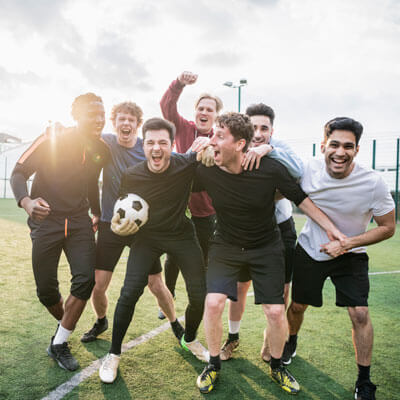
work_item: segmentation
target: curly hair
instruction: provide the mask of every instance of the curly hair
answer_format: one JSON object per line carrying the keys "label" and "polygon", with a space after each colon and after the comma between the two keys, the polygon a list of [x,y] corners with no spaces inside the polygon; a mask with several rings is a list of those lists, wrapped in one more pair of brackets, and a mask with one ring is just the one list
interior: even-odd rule
{"label": "curly hair", "polygon": [[216,112],[219,113],[223,107],[223,103],[221,99],[217,96],[213,95],[209,93],[202,93],[197,99],[195,103],[195,108],[197,108],[201,100],[206,99],[210,99],[215,101],[216,105]]}
{"label": "curly hair", "polygon": [[356,147],[360,140],[363,131],[363,127],[361,123],[351,118],[347,117],[337,117],[327,122],[324,126],[324,139],[326,142],[334,130],[345,130],[350,131],[355,135]]}
{"label": "curly hair", "polygon": [[253,104],[246,108],[246,115],[250,116],[256,116],[260,115],[268,117],[270,120],[272,126],[275,118],[275,114],[273,109],[263,103],[259,103],[257,104]]}
{"label": "curly hair", "polygon": [[250,119],[247,115],[235,112],[229,112],[223,114],[217,118],[216,122],[218,126],[224,128],[224,127],[228,128],[230,132],[235,139],[235,141],[242,139],[244,139],[246,143],[244,149],[243,147],[243,152],[245,152],[250,144],[253,138],[254,134],[254,129]]}
{"label": "curly hair", "polygon": [[71,107],[71,114],[74,120],[77,121],[85,112],[87,107],[90,103],[95,102],[103,103],[102,98],[98,96],[93,93],[89,92],[89,93],[84,94],[77,97],[74,100]]}
{"label": "curly hair", "polygon": [[131,115],[136,117],[138,125],[142,125],[141,124],[143,120],[143,112],[141,108],[135,103],[130,101],[126,101],[115,105],[113,106],[110,119],[113,123],[115,126],[115,121],[118,113],[121,112],[125,112],[131,114]]}

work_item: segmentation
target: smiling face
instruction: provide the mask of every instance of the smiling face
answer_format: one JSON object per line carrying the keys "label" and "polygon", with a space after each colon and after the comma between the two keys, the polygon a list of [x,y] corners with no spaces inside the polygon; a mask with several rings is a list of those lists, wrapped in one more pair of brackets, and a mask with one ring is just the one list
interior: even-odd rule
{"label": "smiling face", "polygon": [[105,124],[105,113],[103,104],[100,102],[90,102],[86,107],[85,111],[80,114],[77,118],[77,126],[80,131],[84,134],[88,136],[100,137]]}
{"label": "smiling face", "polygon": [[246,143],[244,139],[235,140],[235,137],[231,133],[228,127],[222,126],[217,126],[213,135],[209,143],[213,147],[215,154],[214,153],[215,164],[224,170],[229,171],[227,172],[237,171],[241,164],[243,153],[243,149]]}
{"label": "smiling face", "polygon": [[113,122],[115,130],[117,134],[117,140],[120,145],[124,147],[131,148],[136,144],[137,136],[137,130],[140,125],[137,120],[137,117],[128,112],[121,111],[117,113],[115,120]]}
{"label": "smiling face", "polygon": [[321,146],[321,150],[325,157],[326,168],[329,175],[336,179],[342,179],[348,176],[352,171],[354,167],[354,159],[358,152],[360,146],[356,146],[356,140],[353,132],[346,130],[334,130],[327,139]]}
{"label": "smiling face", "polygon": [[201,133],[205,134],[210,132],[215,122],[217,115],[217,105],[215,100],[210,98],[202,98],[199,102],[195,110],[195,122],[197,130]]}
{"label": "smiling face", "polygon": [[269,144],[273,131],[273,129],[270,118],[268,116],[260,115],[254,115],[249,117],[254,128],[254,136],[251,143],[251,147],[256,147],[262,144]]}
{"label": "smiling face", "polygon": [[143,147],[145,155],[147,160],[147,164],[150,171],[154,173],[161,173],[165,171],[168,167],[170,163],[170,159],[173,145],[170,138],[169,133],[165,128],[160,130],[147,130],[145,134],[145,138],[143,142]]}

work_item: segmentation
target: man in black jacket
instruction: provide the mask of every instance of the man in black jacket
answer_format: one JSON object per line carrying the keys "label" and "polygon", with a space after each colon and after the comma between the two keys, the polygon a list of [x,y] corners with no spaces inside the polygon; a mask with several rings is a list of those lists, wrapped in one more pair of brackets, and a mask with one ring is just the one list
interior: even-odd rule
{"label": "man in black jacket", "polygon": [[[39,300],[59,323],[55,335],[46,351],[63,369],[75,370],[80,366],[70,352],[67,341],[78,321],[91,294],[94,282],[95,242],[94,233],[100,213],[98,186],[98,177],[101,169],[109,155],[108,146],[99,138],[105,123],[104,108],[101,98],[92,93],[87,93],[76,98],[72,105],[72,116],[77,123],[76,127],[68,129],[63,135],[53,135],[44,134],[37,138],[18,160],[11,177],[11,186],[19,206],[24,208],[29,216],[28,223],[31,230],[32,248],[32,262]],[[57,275],[58,263],[63,249],[69,262],[72,277],[71,291],[65,303],[59,291]],[[27,179],[35,173],[30,195],[27,188]],[[92,222],[88,214],[89,204],[94,217]]]}

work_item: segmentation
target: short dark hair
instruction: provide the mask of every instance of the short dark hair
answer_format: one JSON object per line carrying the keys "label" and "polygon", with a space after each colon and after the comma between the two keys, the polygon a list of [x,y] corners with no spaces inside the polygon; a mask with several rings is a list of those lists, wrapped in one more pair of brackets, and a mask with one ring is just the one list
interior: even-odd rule
{"label": "short dark hair", "polygon": [[235,112],[229,112],[223,114],[217,118],[216,122],[218,126],[223,127],[227,127],[232,135],[236,141],[243,139],[246,141],[245,147],[243,148],[243,152],[245,152],[250,144],[254,135],[254,129],[249,117],[247,115]]}
{"label": "short dark hair", "polygon": [[72,104],[71,109],[71,114],[74,120],[77,121],[86,111],[87,106],[92,102],[96,102],[103,103],[102,98],[98,96],[93,93],[89,92],[90,93],[83,94],[75,98]]}
{"label": "short dark hair", "polygon": [[253,104],[246,108],[246,115],[250,116],[248,117],[259,115],[269,117],[272,126],[275,118],[275,114],[273,109],[267,105],[263,103],[259,103],[257,104]]}
{"label": "short dark hair", "polygon": [[174,124],[173,123],[162,118],[156,117],[149,119],[144,123],[142,130],[143,139],[145,140],[147,130],[162,130],[164,129],[168,131],[170,140],[172,144],[173,143],[175,136],[176,129]]}
{"label": "short dark hair", "polygon": [[110,118],[114,125],[118,113],[123,112],[129,113],[133,116],[135,116],[137,120],[138,126],[142,123],[143,119],[143,112],[141,108],[135,103],[130,101],[127,101],[114,105],[111,112],[111,116]]}
{"label": "short dark hair", "polygon": [[334,130],[344,130],[351,131],[355,137],[356,145],[357,147],[363,131],[363,127],[361,123],[351,118],[347,117],[337,117],[332,119],[325,124],[324,129],[324,139],[326,142]]}

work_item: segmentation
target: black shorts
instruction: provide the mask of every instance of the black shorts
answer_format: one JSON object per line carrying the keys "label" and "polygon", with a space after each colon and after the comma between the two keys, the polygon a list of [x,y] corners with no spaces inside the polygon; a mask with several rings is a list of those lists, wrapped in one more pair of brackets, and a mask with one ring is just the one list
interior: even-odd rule
{"label": "black shorts", "polygon": [[369,283],[368,272],[368,255],[365,253],[348,253],[331,260],[325,261],[317,261],[310,257],[302,247],[298,244],[295,251],[294,266],[292,289],[292,300],[297,303],[311,305],[317,307],[321,307],[323,303],[322,294],[323,286],[326,279],[330,277],[336,289],[336,305],[343,307],[368,306]]}
{"label": "black shorts", "polygon": [[[285,284],[291,282],[293,273],[293,263],[297,237],[295,227],[294,221],[291,216],[289,219],[279,224],[278,225],[284,247],[285,255]],[[239,275],[238,282],[246,282],[251,280],[250,274],[247,270],[242,270]]]}
{"label": "black shorts", "polygon": [[280,237],[266,245],[255,248],[245,249],[219,241],[212,241],[209,250],[209,261],[207,273],[207,293],[222,293],[227,295],[233,301],[237,301],[237,283],[241,275],[247,274],[253,281],[256,304],[283,304],[284,274],[284,250]]}
{"label": "black shorts", "polygon": [[[109,222],[101,221],[100,220],[98,228],[98,233],[96,249],[96,269],[109,271],[113,272],[118,262],[125,247],[126,246],[130,247],[134,239],[134,235],[124,236],[117,235],[111,230]],[[154,263],[149,275],[160,273],[162,269],[160,261],[159,260]]]}

